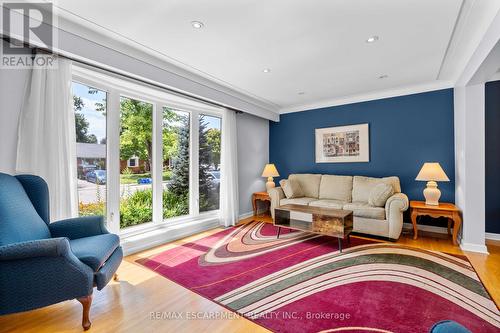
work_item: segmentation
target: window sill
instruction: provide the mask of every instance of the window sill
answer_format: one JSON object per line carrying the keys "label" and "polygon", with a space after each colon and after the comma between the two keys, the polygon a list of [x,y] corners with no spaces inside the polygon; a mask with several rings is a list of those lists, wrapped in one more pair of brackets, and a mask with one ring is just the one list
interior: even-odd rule
{"label": "window sill", "polygon": [[120,230],[119,234],[121,238],[125,238],[141,234],[160,229],[168,228],[179,225],[184,225],[192,223],[190,222],[204,221],[212,219],[220,219],[220,214],[219,209],[215,211],[201,213],[197,216],[186,215],[172,218],[166,219],[161,222],[157,223],[153,222],[148,222],[137,225],[131,226]]}
{"label": "window sill", "polygon": [[202,214],[196,218],[187,216],[167,220],[161,223],[155,223],[151,222],[125,229],[120,232],[121,243],[125,255],[128,255],[164,244],[169,242],[220,226],[219,211]]}

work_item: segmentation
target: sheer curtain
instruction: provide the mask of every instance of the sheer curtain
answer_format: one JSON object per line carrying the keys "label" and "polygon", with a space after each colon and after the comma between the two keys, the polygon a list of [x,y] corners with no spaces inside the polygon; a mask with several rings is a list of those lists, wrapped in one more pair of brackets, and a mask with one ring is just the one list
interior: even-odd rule
{"label": "sheer curtain", "polygon": [[48,67],[34,68],[26,90],[23,107],[20,115],[19,124],[16,171],[18,173],[28,173],[40,176],[48,183],[50,195],[50,208],[51,220],[57,220],[74,216],[78,213],[77,200],[77,193],[75,129],[75,120],[72,107],[71,74],[71,61],[59,58],[56,67]]}
{"label": "sheer curtain", "polygon": [[221,224],[226,227],[234,225],[238,222],[239,210],[238,185],[237,141],[236,130],[236,114],[234,111],[225,109],[222,121],[221,152],[221,179],[220,198]]}

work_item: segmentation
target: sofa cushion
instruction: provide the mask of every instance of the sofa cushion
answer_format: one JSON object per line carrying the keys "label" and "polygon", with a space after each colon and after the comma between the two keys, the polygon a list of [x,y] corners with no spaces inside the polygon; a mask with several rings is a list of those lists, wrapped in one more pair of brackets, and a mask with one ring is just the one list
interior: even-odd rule
{"label": "sofa cushion", "polygon": [[384,183],[389,184],[393,187],[395,193],[400,193],[401,189],[399,179],[398,177],[390,177],[378,178],[359,176],[354,176],[353,179],[352,202],[361,202],[368,203],[370,193],[374,187],[380,183]]}
{"label": "sofa cushion", "polygon": [[368,203],[372,206],[380,207],[384,207],[388,198],[393,195],[394,191],[393,187],[391,185],[383,183],[382,183],[375,185],[371,191],[369,197]]}
{"label": "sofa cushion", "polygon": [[371,206],[367,203],[363,202],[354,202],[352,203],[348,203],[343,206],[343,210],[349,210],[353,211],[353,215],[359,217],[369,218],[374,219],[385,220],[385,208],[379,207],[375,207]]}
{"label": "sofa cushion", "polygon": [[286,197],[290,199],[291,198],[297,198],[304,197],[304,194],[302,190],[298,181],[293,179],[291,180],[282,180],[280,181],[280,185]]}
{"label": "sofa cushion", "polygon": [[322,176],[319,174],[293,174],[289,176],[289,180],[296,180],[298,181],[303,192],[305,197],[315,198],[319,198],[319,190],[321,178]]}
{"label": "sofa cushion", "polygon": [[318,200],[310,202],[309,205],[310,206],[320,207],[338,209],[342,209],[344,204],[348,203],[346,201],[327,199],[321,199],[323,200]]}
{"label": "sofa cushion", "polygon": [[99,269],[119,246],[119,237],[114,234],[103,234],[99,235],[70,240],[70,244],[71,250],[77,258],[97,272]]}
{"label": "sofa cushion", "polygon": [[318,198],[303,197],[301,198],[295,198],[287,199],[283,199],[280,201],[280,205],[292,204],[303,205],[309,205],[310,202],[318,200],[316,199]]}
{"label": "sofa cushion", "polygon": [[321,179],[319,191],[319,199],[329,199],[345,201],[349,202],[351,201],[353,181],[353,176],[326,175],[322,175]]}

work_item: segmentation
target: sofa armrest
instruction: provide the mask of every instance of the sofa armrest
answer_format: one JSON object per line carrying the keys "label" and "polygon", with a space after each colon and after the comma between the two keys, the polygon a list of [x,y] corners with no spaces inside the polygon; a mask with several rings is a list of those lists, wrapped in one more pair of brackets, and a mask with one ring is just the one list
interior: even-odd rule
{"label": "sofa armrest", "polygon": [[409,201],[407,196],[403,193],[397,193],[388,198],[385,205],[386,213],[389,214],[389,210],[392,205],[395,205],[400,212],[403,212],[407,210],[409,206]]}
{"label": "sofa armrest", "polygon": [[392,239],[398,239],[401,233],[403,225],[403,212],[407,210],[409,206],[409,202],[408,198],[405,194],[401,193],[396,193],[389,198],[386,203],[385,207],[386,213],[386,217],[388,221],[389,225],[389,237]]}
{"label": "sofa armrest", "polygon": [[280,201],[285,198],[285,195],[281,187],[276,187],[268,190],[268,193],[270,197],[271,201],[271,206],[270,208],[272,217],[274,220],[274,210],[275,208],[280,206]]}
{"label": "sofa armrest", "polygon": [[52,237],[66,237],[70,239],[75,239],[109,233],[104,225],[104,221],[102,216],[83,216],[85,217],[72,218],[59,221],[49,224],[49,227]]}

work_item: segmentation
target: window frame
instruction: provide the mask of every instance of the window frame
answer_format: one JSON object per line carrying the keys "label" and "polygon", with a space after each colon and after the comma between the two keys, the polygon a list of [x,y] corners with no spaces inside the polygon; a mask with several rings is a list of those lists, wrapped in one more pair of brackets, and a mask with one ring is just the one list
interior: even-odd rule
{"label": "window frame", "polygon": [[[84,65],[73,65],[72,81],[98,89],[107,93],[106,109],[107,157],[107,211],[106,222],[109,230],[124,236],[139,234],[147,231],[203,219],[212,216],[220,219],[220,209],[200,213],[199,208],[198,168],[199,164],[199,115],[206,115],[221,118],[221,126],[224,119],[223,109],[208,105],[202,102],[179,96],[148,84],[126,78]],[[153,104],[153,163],[152,167],[153,195],[153,221],[129,227],[120,230],[120,144],[120,97],[130,98]],[[189,178],[189,214],[171,218],[163,219],[163,204],[162,200],[163,190],[163,107],[176,109],[188,113],[190,118],[190,155]]]}

